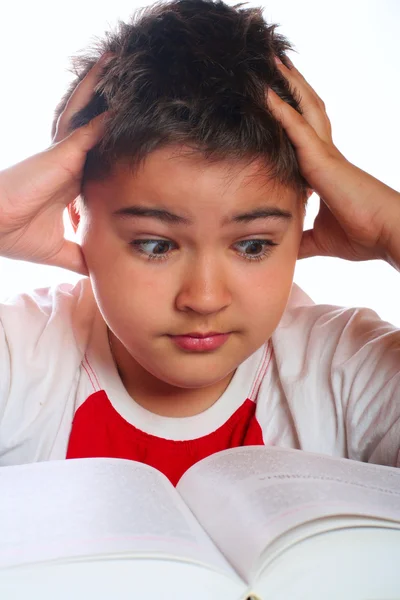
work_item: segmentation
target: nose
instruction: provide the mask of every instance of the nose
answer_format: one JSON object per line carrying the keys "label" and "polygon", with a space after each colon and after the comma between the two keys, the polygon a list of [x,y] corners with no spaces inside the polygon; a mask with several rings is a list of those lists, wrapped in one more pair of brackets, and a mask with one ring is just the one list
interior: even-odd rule
{"label": "nose", "polygon": [[181,311],[186,311],[190,310],[197,313],[206,315],[219,312],[231,304],[231,293],[227,281],[227,277],[223,267],[213,256],[204,256],[195,260],[188,265],[185,273],[182,279],[179,291],[176,297],[176,308]]}

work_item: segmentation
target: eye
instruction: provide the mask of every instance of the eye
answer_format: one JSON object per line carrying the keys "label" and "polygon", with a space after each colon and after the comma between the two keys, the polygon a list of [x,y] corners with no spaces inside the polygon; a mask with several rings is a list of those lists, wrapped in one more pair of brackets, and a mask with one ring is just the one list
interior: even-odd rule
{"label": "eye", "polygon": [[[168,257],[165,251],[170,246],[175,245],[171,242],[166,240],[158,239],[151,239],[145,240],[134,240],[129,244],[134,247],[135,252],[145,255],[147,260],[166,260]],[[148,251],[152,246],[153,250],[149,253]]]}
{"label": "eye", "polygon": [[[169,251],[171,247],[176,246],[173,242],[161,239],[140,239],[133,240],[130,244],[138,254],[144,255],[147,260],[155,260],[160,261],[167,260],[171,252]],[[270,240],[260,239],[255,239],[251,240],[243,240],[235,245],[250,250],[250,252],[239,252],[240,256],[249,261],[259,261],[264,259],[273,251],[272,247],[278,245]]]}
{"label": "eye", "polygon": [[270,240],[260,239],[255,239],[251,240],[244,240],[235,244],[238,246],[243,247],[250,250],[250,253],[242,252],[238,253],[246,260],[253,261],[258,261],[262,260],[272,253],[273,247],[278,245]]}

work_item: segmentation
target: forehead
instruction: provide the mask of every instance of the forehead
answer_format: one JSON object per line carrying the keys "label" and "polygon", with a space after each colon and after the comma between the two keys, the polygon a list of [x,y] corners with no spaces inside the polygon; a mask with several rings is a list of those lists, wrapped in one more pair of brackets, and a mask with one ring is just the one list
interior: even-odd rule
{"label": "forehead", "polygon": [[130,167],[128,162],[120,161],[115,164],[109,175],[100,182],[97,192],[114,205],[123,205],[134,201],[179,208],[184,213],[206,208],[217,208],[222,212],[263,202],[293,209],[299,202],[299,196],[294,189],[280,185],[278,181],[269,176],[265,164],[261,159],[249,161],[227,160],[211,161],[199,152],[194,152],[184,147],[168,146],[151,152],[135,171]]}

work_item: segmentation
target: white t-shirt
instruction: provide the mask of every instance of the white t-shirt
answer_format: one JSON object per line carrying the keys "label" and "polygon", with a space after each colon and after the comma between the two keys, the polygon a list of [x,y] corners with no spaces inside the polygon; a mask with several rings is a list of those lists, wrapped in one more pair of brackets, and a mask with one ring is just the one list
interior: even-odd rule
{"label": "white t-shirt", "polygon": [[238,367],[227,389],[209,409],[195,416],[179,418],[165,417],[152,413],[135,403],[122,384],[109,349],[106,326],[96,305],[89,279],[83,278],[76,285],[66,284],[17,296],[0,305],[0,466],[47,460],[91,456],[112,456],[142,461],[159,468],[175,483],[189,466],[207,455],[229,447],[252,444],[278,445],[384,465],[400,466],[400,330],[379,318],[371,309],[316,305],[295,283],[282,319],[270,339]]}

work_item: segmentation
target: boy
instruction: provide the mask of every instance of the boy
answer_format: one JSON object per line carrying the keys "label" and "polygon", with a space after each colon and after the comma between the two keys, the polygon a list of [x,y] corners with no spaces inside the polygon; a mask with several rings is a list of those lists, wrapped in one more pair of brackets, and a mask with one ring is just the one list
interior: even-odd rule
{"label": "boy", "polygon": [[[0,174],[0,251],[3,256],[65,267],[89,276],[75,286],[65,285],[21,296],[1,306],[0,456],[2,465],[62,458],[109,456],[142,461],[163,471],[174,485],[194,462],[225,448],[251,444],[274,444],[387,465],[399,465],[400,427],[400,331],[368,309],[350,309],[316,304],[292,282],[296,259],[318,254],[356,260],[383,258],[400,271],[400,195],[348,162],[333,145],[329,120],[321,100],[284,55],[291,45],[264,22],[259,11],[207,0],[178,0],[153,6],[99,45],[96,53],[102,60],[84,57],[77,61],[77,78],[56,110],[53,147]],[[305,204],[313,189],[321,196],[321,206],[312,231],[303,232]],[[64,241],[62,216],[67,205],[80,243]]]}

